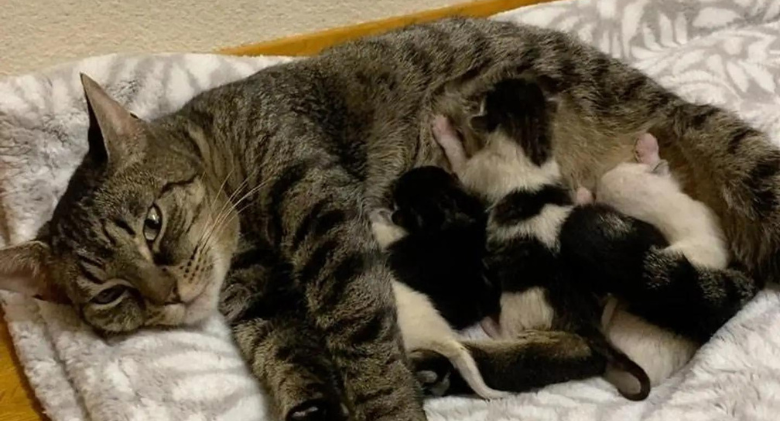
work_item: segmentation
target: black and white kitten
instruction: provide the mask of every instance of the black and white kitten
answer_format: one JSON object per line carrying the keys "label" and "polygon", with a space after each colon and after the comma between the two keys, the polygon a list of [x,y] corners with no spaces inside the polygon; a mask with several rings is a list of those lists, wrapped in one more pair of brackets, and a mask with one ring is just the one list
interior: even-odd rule
{"label": "black and white kitten", "polygon": [[[501,398],[509,393],[495,390],[486,385],[472,356],[460,341],[455,330],[476,324],[487,315],[498,312],[498,290],[491,285],[485,276],[483,262],[485,239],[485,211],[478,199],[467,194],[454,176],[437,167],[421,167],[409,171],[400,177],[394,189],[395,212],[379,211],[371,215],[373,232],[381,247],[388,252],[389,265],[395,276],[393,285],[397,306],[399,324],[407,351],[429,350],[444,355],[454,366],[470,389],[483,398]],[[441,384],[442,377],[436,373],[431,380],[431,394],[438,394],[437,388],[451,392],[448,384]],[[423,384],[429,383],[424,379],[420,379]]]}
{"label": "black and white kitten", "polygon": [[[540,87],[533,82],[517,79],[500,82],[485,98],[481,115],[472,120],[472,124],[485,134],[484,147],[472,157],[465,158],[458,134],[446,118],[437,118],[434,124],[435,137],[447,154],[454,170],[469,189],[483,197],[490,205],[487,229],[487,248],[486,263],[502,290],[499,320],[488,332],[506,338],[513,337],[528,329],[549,329],[570,331],[583,336],[594,350],[604,356],[609,364],[607,375],[625,397],[634,400],[645,399],[650,392],[650,381],[644,370],[621,351],[613,346],[602,331],[602,316],[607,292],[594,276],[583,276],[577,267],[568,262],[561,238],[588,236],[603,243],[603,247],[618,247],[640,266],[643,250],[665,242],[660,233],[650,225],[621,215],[601,205],[574,206],[570,190],[562,185],[560,174],[549,147],[549,104]],[[615,374],[632,375],[633,380]]]}
{"label": "black and white kitten", "polygon": [[[595,201],[611,206],[620,212],[652,224],[663,233],[670,245],[661,252],[674,255],[681,254],[698,267],[716,270],[725,270],[729,263],[728,247],[720,222],[712,210],[703,203],[695,200],[682,191],[681,186],[670,172],[667,162],[660,159],[658,141],[652,134],[645,133],[639,136],[635,149],[636,162],[623,162],[605,174],[597,181]],[[670,331],[651,324],[625,310],[615,298],[608,305],[609,311],[605,312],[604,320],[609,339],[647,371],[653,385],[658,384],[688,362],[699,347],[696,342]],[[582,186],[577,193],[577,203],[589,203],[594,201],[594,195]]]}
{"label": "black and white kitten", "polygon": [[[701,236],[692,235],[675,219],[669,220],[669,211],[675,203],[675,196],[663,198],[663,189],[658,190],[665,206],[634,207],[633,211],[656,212],[655,219],[628,216],[602,203],[574,207],[568,195],[568,190],[560,186],[560,174],[553,153],[549,124],[554,110],[538,84],[528,79],[512,79],[499,82],[485,96],[480,113],[458,131],[481,135],[481,148],[467,157],[458,136],[445,117],[436,120],[434,131],[456,174],[469,190],[482,195],[491,205],[487,231],[488,265],[506,291],[502,296],[499,328],[505,336],[530,327],[584,330],[583,335],[596,339],[596,349],[604,334],[591,336],[598,325],[593,314],[594,300],[587,292],[595,294],[599,303],[607,294],[616,296],[626,308],[623,312],[699,344],[706,341],[755,294],[755,283],[741,271],[726,267],[727,255],[717,253],[723,244],[719,241],[712,252],[701,253]],[[710,218],[695,232],[717,239],[717,223]],[[649,381],[640,381],[640,388],[628,393],[639,399],[649,389]],[[566,311],[589,311],[585,326],[580,317],[566,317]],[[637,379],[641,378],[616,362],[612,373],[622,374],[627,371]],[[627,378],[612,377],[622,392]],[[580,290],[585,301],[565,299]],[[631,198],[625,191],[616,198]],[[607,191],[603,186],[606,176],[601,181],[602,194]],[[707,213],[688,207],[701,215]],[[644,368],[657,369],[658,365]]]}

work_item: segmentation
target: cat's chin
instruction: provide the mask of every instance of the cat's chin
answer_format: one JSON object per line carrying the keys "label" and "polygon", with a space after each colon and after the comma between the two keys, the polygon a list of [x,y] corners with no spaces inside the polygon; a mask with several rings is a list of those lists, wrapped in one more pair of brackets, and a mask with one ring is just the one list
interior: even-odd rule
{"label": "cat's chin", "polygon": [[183,319],[183,324],[192,324],[200,322],[218,312],[219,296],[221,288],[228,270],[228,264],[222,264],[220,259],[215,264],[210,278],[203,289],[193,298],[186,303],[186,309]]}

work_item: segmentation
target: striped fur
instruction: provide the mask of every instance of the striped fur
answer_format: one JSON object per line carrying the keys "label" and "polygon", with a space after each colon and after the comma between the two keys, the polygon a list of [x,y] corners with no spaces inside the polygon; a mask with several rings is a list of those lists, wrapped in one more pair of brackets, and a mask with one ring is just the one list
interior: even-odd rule
{"label": "striped fur", "polygon": [[[754,274],[771,279],[778,273],[780,153],[760,134],[729,113],[710,106],[689,104],[630,68],[559,32],[492,21],[450,19],[338,46],[315,57],[268,68],[247,79],[206,92],[175,113],[152,122],[140,122],[90,86],[93,121],[89,137],[106,142],[93,144],[38,242],[0,255],[0,269],[15,273],[20,270],[14,257],[26,252],[43,270],[31,270],[42,290],[56,291],[75,304],[87,322],[104,331],[131,331],[145,325],[193,323],[209,314],[239,238],[267,242],[289,269],[289,279],[299,291],[295,306],[318,335],[335,374],[335,391],[353,420],[423,420],[424,416],[416,384],[406,361],[395,321],[389,272],[370,233],[366,212],[389,203],[390,185],[402,172],[414,166],[444,162],[432,139],[429,125],[434,107],[453,106],[451,92],[477,93],[501,78],[531,71],[538,75],[559,100],[561,115],[553,135],[560,142],[554,154],[567,180],[589,183],[626,156],[637,133],[649,130],[665,142],[662,149],[687,191],[713,209],[722,220],[733,255]],[[236,320],[236,339],[248,357],[284,357],[287,362],[305,361],[304,355],[268,351],[286,347],[284,340],[262,336],[264,321]],[[141,237],[145,219],[156,202],[169,224],[152,254]],[[321,395],[296,388],[295,394],[278,390],[274,395],[282,408],[298,408]],[[276,376],[255,366],[259,379]],[[311,414],[308,407],[281,416]],[[236,275],[229,273],[226,286],[233,284]],[[323,389],[332,386],[330,380],[321,379]],[[271,387],[281,380],[266,380]]]}
{"label": "striped fur", "polygon": [[[549,121],[557,117],[538,84],[531,78],[501,80],[485,95],[478,118],[492,122],[478,129],[484,137],[482,147],[455,168],[459,178],[476,193],[486,198],[490,204],[487,263],[503,289],[500,330],[505,337],[526,329],[570,329],[590,339],[595,352],[604,352],[610,362],[632,374],[641,384],[640,391],[627,394],[631,398],[646,397],[649,390],[649,378],[634,362],[612,346],[601,331],[602,301],[611,293],[626,302],[630,311],[661,327],[671,330],[699,343],[705,341],[758,292],[758,284],[743,273],[723,267],[699,267],[667,243],[681,240],[672,235],[665,239],[660,230],[647,222],[659,224],[667,234],[672,223],[662,219],[681,217],[680,213],[671,216],[660,204],[675,197],[642,197],[659,203],[639,207],[648,222],[621,214],[613,208],[598,204],[573,205],[570,190],[560,185],[561,178],[551,152],[556,145],[546,133]],[[461,146],[454,129],[441,132],[441,125],[436,125],[437,139],[447,153]],[[604,177],[617,184],[627,173],[613,170]],[[675,185],[654,193],[672,195],[680,191]],[[702,216],[700,203],[693,212]],[[625,202],[629,193],[622,191]],[[652,187],[644,181],[643,188]]]}

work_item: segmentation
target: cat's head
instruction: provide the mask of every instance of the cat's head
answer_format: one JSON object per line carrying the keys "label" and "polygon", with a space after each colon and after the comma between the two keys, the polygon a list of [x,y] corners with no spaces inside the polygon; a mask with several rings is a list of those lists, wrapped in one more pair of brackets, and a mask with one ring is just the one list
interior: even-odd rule
{"label": "cat's head", "polygon": [[464,226],[478,222],[484,213],[484,208],[478,199],[468,194],[454,176],[443,169],[431,166],[426,166],[413,169],[405,173],[396,181],[393,192],[395,207],[392,217],[394,223],[402,227],[409,233],[438,231],[455,226]]}
{"label": "cat's head", "polygon": [[[463,183],[472,191],[483,195],[490,200],[502,196],[515,188],[534,187],[527,183],[548,183],[559,176],[558,169],[553,158],[552,120],[556,107],[554,99],[545,94],[540,84],[531,78],[513,78],[499,81],[478,99],[480,103],[479,112],[467,119],[461,119],[461,127],[454,127],[446,131],[434,125],[434,135],[450,160],[451,165]],[[463,155],[462,163],[453,162],[452,156]],[[458,154],[452,152],[456,142],[463,151]],[[454,139],[454,133],[462,134],[460,141]],[[450,136],[439,136],[440,133],[450,133]]]}
{"label": "cat's head", "polygon": [[169,120],[146,122],[127,111],[88,77],[82,76],[89,112],[88,153],[73,175],[49,222],[41,229],[36,239],[0,250],[0,288],[13,290],[49,300],[71,304],[88,324],[105,333],[129,332],[144,326],[176,326],[200,321],[215,311],[221,286],[237,241],[238,223],[226,196],[204,167],[192,127]]}
{"label": "cat's head", "polygon": [[635,161],[621,163],[603,175],[596,184],[596,201],[619,201],[623,203],[630,201],[635,202],[648,197],[654,197],[648,191],[662,186],[674,190],[678,189],[677,183],[670,170],[668,162],[660,158],[657,139],[651,134],[645,133],[640,135],[635,146]]}

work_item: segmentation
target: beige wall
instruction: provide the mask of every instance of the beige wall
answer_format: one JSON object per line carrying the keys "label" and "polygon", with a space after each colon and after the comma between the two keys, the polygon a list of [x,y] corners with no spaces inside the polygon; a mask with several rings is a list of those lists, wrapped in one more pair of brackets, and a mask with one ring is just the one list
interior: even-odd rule
{"label": "beige wall", "polygon": [[77,58],[114,52],[211,51],[217,48],[237,45],[372,20],[465,2],[459,0],[211,0],[0,0],[0,75],[23,73]]}

